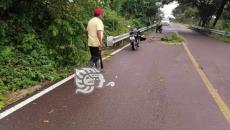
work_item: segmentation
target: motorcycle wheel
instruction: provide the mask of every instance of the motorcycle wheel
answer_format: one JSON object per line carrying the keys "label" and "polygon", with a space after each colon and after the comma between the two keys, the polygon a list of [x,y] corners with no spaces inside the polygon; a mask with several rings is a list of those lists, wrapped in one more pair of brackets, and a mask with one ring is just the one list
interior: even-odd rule
{"label": "motorcycle wheel", "polygon": [[132,47],[133,52],[135,49],[136,51],[136,47],[135,43],[131,43]]}
{"label": "motorcycle wheel", "polygon": [[137,49],[139,47],[140,43],[140,39],[138,39],[136,45]]}

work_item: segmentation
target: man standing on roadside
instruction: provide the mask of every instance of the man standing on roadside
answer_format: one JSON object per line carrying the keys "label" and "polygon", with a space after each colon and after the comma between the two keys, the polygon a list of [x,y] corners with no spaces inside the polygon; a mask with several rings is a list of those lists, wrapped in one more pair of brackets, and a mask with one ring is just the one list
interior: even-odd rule
{"label": "man standing on roadside", "polygon": [[101,55],[101,51],[104,46],[103,42],[103,38],[104,26],[102,20],[101,20],[103,16],[103,10],[98,8],[99,9],[95,9],[94,13],[94,17],[88,22],[87,31],[88,45],[90,50],[91,56],[90,62],[89,62],[88,66],[90,67],[94,67],[98,68],[98,61],[100,61],[100,67],[101,71],[103,68],[103,64]]}

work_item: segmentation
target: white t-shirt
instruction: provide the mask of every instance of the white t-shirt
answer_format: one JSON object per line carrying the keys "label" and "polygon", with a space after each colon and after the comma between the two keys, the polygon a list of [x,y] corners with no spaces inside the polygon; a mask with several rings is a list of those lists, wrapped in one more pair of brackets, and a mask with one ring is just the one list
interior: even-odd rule
{"label": "white t-shirt", "polygon": [[88,23],[87,29],[88,35],[88,46],[97,47],[101,46],[100,45],[100,42],[97,36],[97,31],[101,31],[103,33],[101,34],[102,38],[101,41],[103,38],[104,26],[102,20],[96,17],[92,18]]}

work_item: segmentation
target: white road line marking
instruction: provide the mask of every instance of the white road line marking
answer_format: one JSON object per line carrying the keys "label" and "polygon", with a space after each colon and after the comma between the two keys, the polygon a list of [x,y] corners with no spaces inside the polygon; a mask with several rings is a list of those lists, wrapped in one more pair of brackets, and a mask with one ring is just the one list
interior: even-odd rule
{"label": "white road line marking", "polygon": [[[74,78],[75,74],[73,74],[68,77],[51,86],[45,89],[31,97],[27,99],[25,99],[25,100],[10,108],[6,110],[1,113],[0,114],[0,120],[16,111],[30,103],[42,96],[48,93],[61,85],[65,83],[73,78]],[[102,59],[104,60],[110,57],[111,56],[116,54],[121,51],[127,47],[128,47],[129,43],[128,45],[126,45],[123,47],[113,52],[108,56]]]}
{"label": "white road line marking", "polygon": [[53,90],[59,86],[63,84],[73,78],[74,78],[74,74],[72,74],[72,75],[66,78],[51,86],[38,93],[31,97],[12,107],[8,109],[1,113],[0,114],[0,119],[2,119],[12,113],[23,107],[28,104],[42,96]]}
{"label": "white road line marking", "polygon": [[111,56],[116,54],[124,49],[130,45],[128,44],[123,47],[115,51],[110,54]]}
{"label": "white road line marking", "polygon": [[188,42],[185,39],[186,43],[182,43],[184,44],[183,45],[185,50],[188,56],[195,68],[202,80],[208,90],[208,91],[213,98],[215,102],[226,119],[229,124],[230,124],[230,110],[222,98],[216,90],[209,79],[208,78],[204,71],[201,68],[199,64],[196,60],[194,56],[193,56],[191,51],[189,49],[187,45]]}

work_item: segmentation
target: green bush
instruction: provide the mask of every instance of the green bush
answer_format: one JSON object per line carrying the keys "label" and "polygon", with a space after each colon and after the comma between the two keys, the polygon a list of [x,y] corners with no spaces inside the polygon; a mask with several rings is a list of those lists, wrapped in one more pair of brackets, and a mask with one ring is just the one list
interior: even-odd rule
{"label": "green bush", "polygon": [[130,22],[132,22],[132,26],[135,27],[140,27],[141,25],[141,23],[139,19],[134,19]]}
{"label": "green bush", "polygon": [[73,18],[68,18],[70,19],[58,19],[54,20],[54,23],[49,26],[45,36],[45,40],[48,45],[49,51],[54,60],[59,62],[59,64],[64,65],[68,65],[68,64],[80,66],[80,65],[85,63],[85,62],[88,58],[88,54],[85,49],[85,44],[83,40],[84,34],[84,27],[83,23],[82,23],[77,20]]}
{"label": "green bush", "polygon": [[0,96],[0,110],[5,107],[5,106],[7,103],[5,98],[1,93]]}
{"label": "green bush", "polygon": [[229,20],[224,20],[223,25],[223,29],[229,31],[230,29],[230,20],[228,19]]}
{"label": "green bush", "polygon": [[103,17],[103,21],[105,25],[105,30],[106,35],[110,35],[115,36],[128,31],[128,24],[127,20],[126,20],[122,17],[117,14],[117,12],[113,11],[108,8],[105,8],[105,14],[106,14],[104,18]]}

